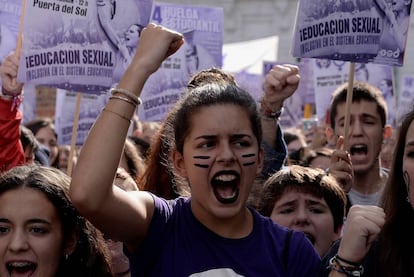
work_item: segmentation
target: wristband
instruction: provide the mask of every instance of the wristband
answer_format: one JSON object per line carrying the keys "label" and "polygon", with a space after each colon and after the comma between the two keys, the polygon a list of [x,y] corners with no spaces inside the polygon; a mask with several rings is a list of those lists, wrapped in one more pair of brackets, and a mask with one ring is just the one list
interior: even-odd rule
{"label": "wristband", "polygon": [[341,257],[337,254],[335,256],[338,261],[341,262],[348,264],[352,266],[353,266],[357,267],[361,265],[359,263],[350,261],[345,259]]}
{"label": "wristband", "polygon": [[2,87],[0,93],[0,98],[1,98],[8,101],[12,101],[11,107],[10,111],[13,111],[19,107],[23,100],[23,96],[21,92],[19,90],[18,93],[14,92],[11,92]]}
{"label": "wristband", "polygon": [[3,85],[1,89],[1,94],[5,96],[15,97],[19,97],[17,96],[21,95],[21,90],[11,91],[7,90]]}
{"label": "wristband", "polygon": [[364,268],[362,265],[354,266],[347,266],[341,265],[340,261],[337,259],[337,255],[336,255],[329,260],[329,265],[327,268],[334,271],[344,274],[351,277],[354,276],[359,277],[357,276],[362,276],[364,272]]}
{"label": "wristband", "polygon": [[278,119],[281,115],[284,109],[283,106],[282,106],[280,110],[276,111],[274,111],[266,105],[264,101],[261,101],[261,113],[265,118],[274,119]]}

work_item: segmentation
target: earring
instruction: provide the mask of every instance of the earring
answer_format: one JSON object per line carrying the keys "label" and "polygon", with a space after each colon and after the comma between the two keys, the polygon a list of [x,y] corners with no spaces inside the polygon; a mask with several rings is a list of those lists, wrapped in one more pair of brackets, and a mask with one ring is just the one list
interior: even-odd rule
{"label": "earring", "polygon": [[65,260],[67,261],[69,257],[69,254],[65,254]]}
{"label": "earring", "polygon": [[410,198],[409,200],[409,196],[407,196],[406,199],[407,202],[410,203],[411,203]]}

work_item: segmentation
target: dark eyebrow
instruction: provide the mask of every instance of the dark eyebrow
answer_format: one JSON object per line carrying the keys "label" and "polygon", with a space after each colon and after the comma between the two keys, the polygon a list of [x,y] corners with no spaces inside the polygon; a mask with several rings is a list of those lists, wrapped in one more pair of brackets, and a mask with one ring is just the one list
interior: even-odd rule
{"label": "dark eyebrow", "polygon": [[296,199],[282,203],[275,203],[275,208],[279,208],[289,206],[293,206],[297,200]]}
{"label": "dark eyebrow", "polygon": [[380,120],[379,116],[378,116],[371,114],[363,113],[362,116],[363,118],[367,118]]}
{"label": "dark eyebrow", "polygon": [[240,139],[246,137],[250,138],[251,136],[247,134],[235,134],[231,136],[232,138],[236,139]]}
{"label": "dark eyebrow", "polygon": [[11,223],[11,221],[6,218],[0,218],[0,223]]}
{"label": "dark eyebrow", "polygon": [[208,140],[213,139],[217,137],[216,135],[202,135],[194,138],[197,139],[204,139]]}
{"label": "dark eyebrow", "polygon": [[38,223],[50,225],[52,225],[50,221],[44,219],[38,218],[34,218],[27,221],[27,223],[31,224]]}
{"label": "dark eyebrow", "polygon": [[[47,220],[39,218],[32,218],[27,221],[28,224],[40,223],[44,224],[51,225],[51,222]],[[0,218],[0,223],[11,223],[11,220],[10,220],[6,218]]]}
{"label": "dark eyebrow", "polygon": [[307,199],[309,200],[305,200],[305,203],[309,205],[320,205],[324,207],[329,207],[322,202],[322,201],[311,200]]}

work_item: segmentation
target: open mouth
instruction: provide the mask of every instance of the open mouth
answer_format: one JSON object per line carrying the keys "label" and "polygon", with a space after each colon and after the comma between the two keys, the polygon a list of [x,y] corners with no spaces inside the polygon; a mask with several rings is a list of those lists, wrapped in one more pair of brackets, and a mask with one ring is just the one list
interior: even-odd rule
{"label": "open mouth", "polygon": [[314,245],[316,241],[315,237],[311,234],[306,232],[304,232],[305,235],[312,244],[313,245]]}
{"label": "open mouth", "polygon": [[30,262],[11,262],[6,264],[6,267],[10,277],[28,277],[33,276],[34,273],[37,267],[37,264]]}
{"label": "open mouth", "polygon": [[229,204],[233,203],[238,199],[239,191],[239,183],[240,177],[238,173],[233,171],[223,171],[216,173],[211,182],[215,196],[218,201],[223,204]]}
{"label": "open mouth", "polygon": [[364,144],[356,144],[358,145],[353,145],[350,149],[350,153],[352,156],[357,155],[367,155],[368,151],[368,147]]}

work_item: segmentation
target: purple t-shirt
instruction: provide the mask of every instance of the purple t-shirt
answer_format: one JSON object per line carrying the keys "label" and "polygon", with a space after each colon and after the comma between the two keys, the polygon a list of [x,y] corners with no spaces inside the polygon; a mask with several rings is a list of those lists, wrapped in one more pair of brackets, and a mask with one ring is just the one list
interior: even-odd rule
{"label": "purple t-shirt", "polygon": [[224,276],[228,277],[237,276],[296,276],[316,276],[320,265],[320,259],[311,244],[301,232],[293,232],[290,239],[288,254],[284,254],[285,248],[285,240],[289,230],[275,224],[271,219],[262,216],[252,209],[254,221],[253,231],[246,237],[241,239],[230,239],[219,236],[208,229],[195,218],[190,207],[190,198],[180,198],[168,201],[154,196],[155,210],[149,229],[147,237],[136,251],[129,256],[132,276],[182,276],[203,277],[210,276],[219,277]]}

